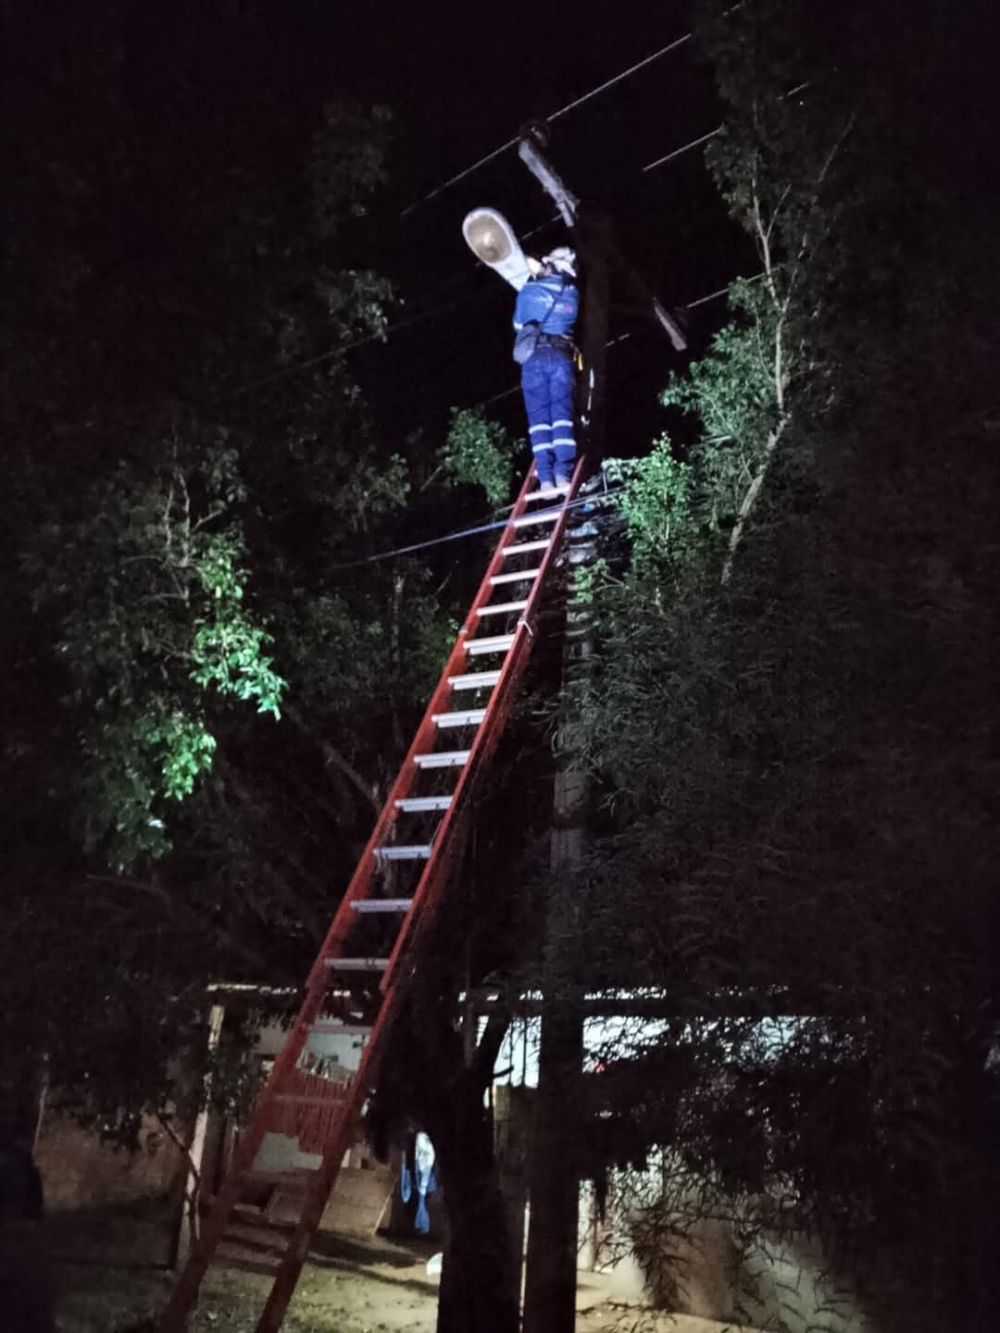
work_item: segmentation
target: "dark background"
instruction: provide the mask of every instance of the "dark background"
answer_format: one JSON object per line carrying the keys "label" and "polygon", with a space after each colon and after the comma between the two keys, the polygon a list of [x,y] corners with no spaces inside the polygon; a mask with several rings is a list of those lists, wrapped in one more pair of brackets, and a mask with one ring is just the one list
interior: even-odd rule
{"label": "dark background", "polygon": [[[218,182],[240,167],[296,190],[325,103],[346,97],[392,110],[388,179],[346,259],[390,276],[400,297],[389,318],[404,325],[386,343],[355,352],[363,385],[390,437],[423,428],[432,448],[444,435],[449,407],[484,403],[519,434],[524,425],[510,349],[511,289],[472,260],[460,233],[466,210],[487,203],[504,212],[536,253],[566,240],[551,204],[512,148],[431,199],[427,195],[515,135],[526,120],[551,114],[690,30],[694,3],[538,4],[431,4],[354,0],[0,0],[6,137],[18,166],[6,179],[9,200],[27,216],[42,254],[62,223],[52,199],[53,160],[67,176],[77,169],[91,191],[74,225],[91,232],[78,250],[123,273],[122,288],[143,292],[156,279],[183,304],[185,283],[198,295],[200,265],[216,259],[183,223],[198,206],[199,181],[217,218],[241,206],[238,185],[220,205]],[[714,129],[723,114],[710,75],[692,40],[555,121],[550,154],[581,199],[608,211],[623,247],[655,292],[670,306],[697,300],[759,267],[749,239],[728,218],[697,147],[648,174],[642,166]],[[911,59],[915,26],[933,22],[939,35],[936,68],[926,76],[928,151],[954,186],[955,208],[983,212],[995,206],[988,12],[978,1],[954,7],[931,0],[906,5],[881,0],[888,63],[870,74],[891,84]],[[671,419],[656,400],[671,371],[683,365],[659,329],[619,313],[611,337],[632,333],[609,353],[608,453],[641,454]],[[86,317],[106,333],[121,318],[120,365],[100,370],[142,393],[171,380],[159,352],[142,367],[145,316],[138,300],[129,311],[94,308]],[[695,356],[726,314],[718,299],[694,311],[689,331]],[[139,184],[133,161],[126,192],[115,178],[116,140],[130,136],[145,155]],[[219,365],[212,391],[226,395],[260,379],[261,366]],[[72,362],[87,376],[82,337],[76,335]],[[273,384],[245,395],[248,416]],[[237,309],[204,319],[222,329]],[[198,319],[197,298],[178,317]],[[296,381],[275,359],[283,387]],[[823,22],[837,24],[837,10],[824,9]]]}
{"label": "dark background", "polygon": [[[393,323],[448,305],[446,313],[401,329],[387,343],[358,353],[363,381],[387,431],[425,427],[433,441],[441,439],[449,408],[488,400],[518,383],[509,351],[512,290],[473,261],[460,233],[467,209],[486,203],[504,211],[521,235],[542,228],[525,246],[538,254],[566,239],[550,201],[511,149],[411,212],[410,206],[513,136],[527,119],[546,116],[690,30],[690,3],[617,4],[613,6],[408,4],[389,0],[177,0],[169,5],[137,0],[9,0],[0,6],[8,133],[18,167],[7,187],[30,214],[33,189],[23,162],[34,161],[42,183],[31,220],[41,243],[61,225],[51,206],[45,164],[53,159],[77,168],[91,187],[85,250],[120,268],[138,290],[172,247],[172,283],[196,285],[199,261],[182,224],[203,181],[206,195],[240,163],[295,188],[325,103],[344,97],[393,112],[388,177],[350,259],[389,275],[400,296]],[[650,284],[668,304],[686,304],[757,268],[752,248],[726,217],[698,148],[646,175],[641,166],[711,130],[721,118],[710,75],[690,41],[556,121],[550,153],[576,194],[611,213],[619,239]],[[679,361],[656,327],[616,317],[611,336],[637,331],[610,353],[611,453],[642,453],[666,418],[655,396]],[[115,142],[127,139],[144,144],[146,177],[122,203],[115,178]],[[696,347],[722,317],[723,301],[700,310],[691,330]],[[519,395],[511,394],[490,407],[519,432],[522,428]],[[136,310],[128,336],[142,343],[142,310]],[[240,386],[239,367],[229,366],[220,388]],[[139,385],[142,373],[130,366],[127,377]]]}

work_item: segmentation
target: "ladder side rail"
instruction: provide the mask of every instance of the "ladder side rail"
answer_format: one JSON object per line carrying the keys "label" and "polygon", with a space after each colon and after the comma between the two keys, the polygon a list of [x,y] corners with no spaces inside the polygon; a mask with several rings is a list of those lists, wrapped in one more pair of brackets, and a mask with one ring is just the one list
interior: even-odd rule
{"label": "ladder side rail", "polygon": [[[279,1333],[287,1307],[293,1295],[313,1237],[320,1224],[325,1207],[334,1189],[344,1155],[350,1146],[357,1122],[377,1082],[380,1067],[388,1046],[392,1025],[406,997],[407,987],[395,984],[388,987],[362,1052],[358,1069],[352,1077],[349,1092],[333,1134],[325,1147],[320,1166],[308,1181],[302,1210],[282,1258],[255,1333]],[[467,820],[467,811],[465,817],[453,826],[453,836]],[[438,873],[443,885],[448,880],[440,864]]]}
{"label": "ladder side rail", "polygon": [[[414,951],[431,927],[451,874],[452,851],[467,817],[463,796],[470,791],[496,746],[513,704],[516,687],[530,654],[533,631],[530,621],[566,523],[568,511],[565,506],[552,534],[498,681],[462,772],[436,836],[433,851],[413,895],[412,907],[401,930],[380,985],[384,998],[352,1084],[352,1091],[318,1170],[309,1181],[303,1209],[276,1276],[255,1333],[278,1333],[308,1253],[309,1244],[320,1222],[368,1090],[374,1085],[389,1028],[406,994],[416,966],[402,973],[400,959]],[[478,609],[492,596],[492,576],[503,567],[503,548],[518,537],[513,520],[526,512],[528,491],[535,474],[531,467],[503,533],[406,761],[412,763],[428,718],[438,709],[436,697],[452,672],[453,659],[464,649],[463,636],[476,629]],[[580,458],[563,505],[568,505],[578,489],[585,464]],[[324,948],[315,967],[326,977],[325,961],[334,951]],[[374,833],[364,854],[369,859],[378,841]],[[386,803],[394,810],[395,786]],[[351,911],[347,895],[340,911]]]}
{"label": "ladder side rail", "polygon": [[308,985],[327,985],[325,960],[337,954],[353,924],[354,912],[351,903],[368,897],[376,866],[374,852],[382,843],[391,825],[398,816],[396,801],[405,798],[416,781],[419,772],[414,757],[431,749],[436,733],[435,713],[443,712],[451,694],[449,679],[464,662],[466,636],[476,627],[477,612],[492,594],[491,576],[503,565],[503,546],[515,538],[516,532],[510,521],[527,509],[526,497],[535,474],[533,465],[529,470],[503,533],[415,734],[346,890],[310,973]]}
{"label": "ladder side rail", "polygon": [[[355,918],[351,903],[369,896],[376,863],[374,854],[398,813],[395,803],[411,790],[418,772],[414,756],[431,748],[435,733],[434,713],[442,711],[450,696],[450,677],[463,659],[466,638],[477,628],[479,609],[488,602],[493,592],[492,577],[503,568],[504,548],[518,539],[514,519],[527,512],[527,496],[535,478],[535,467],[530,467],[492,558],[409,749],[343,897],[308,978],[306,997],[256,1104],[251,1120],[238,1145],[233,1163],[202,1226],[201,1235],[175,1285],[162,1320],[161,1333],[184,1333],[187,1317],[196,1300],[200,1285],[237,1201],[244,1176],[252,1166],[267,1131],[267,1112],[272,1098],[297,1064],[311,1028],[322,1012],[329,983],[326,961],[338,953]],[[397,959],[409,923],[415,919],[424,882],[436,888],[431,900],[435,907],[447,880],[444,861],[437,851],[452,846],[453,815],[478,754],[489,754],[500,734],[489,724],[489,708],[436,839],[436,850],[424,872],[392,956]],[[356,1088],[340,1119],[334,1147],[352,1131],[361,1103],[354,1105],[374,1075],[364,1073],[378,1058],[381,1034],[403,997],[396,986],[386,987],[391,964],[382,983],[386,995],[351,1089]],[[507,697],[524,664],[520,663],[527,643],[526,622],[565,522],[565,512],[558,520],[520,625],[493,698]],[[330,1175],[320,1213],[338,1172],[341,1154],[331,1155]],[[303,1252],[281,1309],[283,1315],[305,1256]],[[584,464],[580,460],[566,502],[574,494]],[[260,1331],[280,1328],[280,1323],[264,1325],[262,1316]],[[510,706],[493,714],[503,722]]]}
{"label": "ladder side rail", "polygon": [[517,530],[514,520],[524,515],[528,508],[527,497],[536,478],[535,467],[532,463],[515,502],[508,515],[506,523],[489,563],[478,591],[464,620],[460,637],[465,634],[473,634],[478,626],[478,612],[489,600],[493,592],[492,577],[504,569],[504,549],[517,540]]}
{"label": "ladder side rail", "polygon": [[530,654],[531,638],[525,626],[521,626],[517,639],[508,656],[509,668],[495,689],[491,712],[480,728],[472,753],[460,779],[461,794],[457,786],[449,816],[456,811],[455,819],[441,825],[434,852],[414,892],[413,906],[401,928],[381,982],[384,993],[397,984],[404,959],[413,952],[414,942],[424,936],[433,923],[439,903],[452,871],[452,854],[465,802],[460,803],[461,795],[471,790],[483,766],[482,761],[494,749],[511,706],[515,687]]}
{"label": "ladder side rail", "polygon": [[586,463],[582,456],[578,461],[565,496],[563,510],[553,527],[549,545],[543,555],[525,607],[519,620],[518,632],[527,629],[533,633],[534,626],[532,619],[536,610],[550,569],[566,526],[569,512],[568,507],[575,497],[583,476]]}
{"label": "ladder side rail", "polygon": [[311,1243],[338,1176],[342,1160],[349,1147],[358,1120],[377,1077],[378,1066],[383,1055],[390,1019],[395,1017],[398,1000],[394,997],[381,1006],[370,1037],[363,1050],[358,1070],[353,1075],[349,1094],[333,1134],[326,1146],[320,1166],[308,1181],[301,1214],[284,1253],[256,1328],[256,1333],[279,1333],[289,1303],[294,1292]]}
{"label": "ladder side rail", "polygon": [[414,891],[412,906],[401,928],[380,985],[385,994],[395,984],[402,959],[410,950],[413,943],[431,926],[450,871],[449,858],[457,819],[464,804],[463,798],[496,745],[512,706],[515,689],[531,652],[533,629],[530,620],[537,608],[544,584],[566,525],[569,511],[566,507],[575,494],[582,478],[585,462],[582,457],[576,466],[562,512],[553,529],[550,544],[545,553],[515,634],[515,641],[508,653],[482,723],[471,746],[469,758],[456,784],[451,805],[439,825],[432,853]]}
{"label": "ladder side rail", "polygon": [[[352,1092],[319,1168],[309,1182],[303,1208],[271,1288],[255,1333],[279,1333],[316,1230],[320,1222],[369,1088],[373,1087],[392,1021],[404,1000],[416,970],[416,953],[430,930],[452,873],[452,846],[458,842],[469,812],[463,794],[471,792],[511,713],[516,687],[531,652],[531,635],[523,618],[473,746],[435,840],[435,847],[413,896],[413,902],[379,986],[385,995],[352,1085]],[[547,556],[554,552],[566,515],[562,515]],[[411,956],[413,964],[404,970],[400,959]],[[539,589],[546,572],[537,575],[534,592]]]}

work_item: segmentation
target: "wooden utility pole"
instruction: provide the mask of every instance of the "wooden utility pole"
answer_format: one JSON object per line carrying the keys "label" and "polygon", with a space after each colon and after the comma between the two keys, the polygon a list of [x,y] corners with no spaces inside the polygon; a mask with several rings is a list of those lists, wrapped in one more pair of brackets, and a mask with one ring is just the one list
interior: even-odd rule
{"label": "wooden utility pole", "polygon": [[[570,591],[564,639],[562,701],[550,852],[551,879],[546,911],[542,974],[543,1010],[537,1091],[529,1164],[530,1201],[523,1333],[572,1333],[575,1329],[581,1135],[580,1092],[583,1064],[583,969],[578,947],[584,935],[577,879],[584,852],[589,794],[589,779],[578,759],[578,693],[586,672],[591,646],[590,609],[575,602]],[[601,218],[580,218],[579,203],[541,153],[537,134],[522,138],[519,154],[555,201],[573,235],[585,280],[582,328],[583,367],[578,384],[577,418],[588,471],[598,468],[603,454],[604,395],[609,286],[609,229]],[[574,541],[571,528],[565,541],[570,565],[593,556],[593,538]]]}
{"label": "wooden utility pole", "polygon": [[[551,877],[546,913],[542,974],[543,1000],[538,1084],[529,1170],[530,1207],[523,1329],[525,1333],[572,1333],[575,1327],[581,1150],[584,1131],[582,1104],[584,998],[588,971],[581,947],[586,935],[586,896],[580,883],[589,800],[589,779],[580,761],[579,698],[592,651],[591,607],[574,601],[571,590],[566,613],[558,755],[550,855]],[[605,394],[611,275],[613,270],[636,310],[658,322],[678,352],[687,345],[679,321],[651,294],[617,248],[607,219],[586,210],[545,156],[547,126],[532,125],[523,132],[518,153],[556,205],[574,239],[584,281],[582,331],[583,364],[578,387],[577,414],[588,473],[599,467],[604,455]],[[593,536],[575,539],[571,528],[566,532],[569,563],[584,563],[595,555]]]}
{"label": "wooden utility pole", "polygon": [[[550,850],[550,881],[546,912],[541,985],[543,1000],[538,1082],[529,1166],[530,1205],[523,1333],[574,1333],[576,1310],[580,1161],[584,1126],[581,1116],[581,1083],[584,1057],[583,1012],[586,966],[580,944],[586,936],[584,916],[586,896],[580,892],[579,874],[584,855],[590,788],[588,776],[578,759],[579,691],[585,680],[592,646],[591,610],[569,595],[566,617],[558,756]],[[593,536],[577,538],[568,530],[565,545],[571,563],[580,563],[594,556]]]}

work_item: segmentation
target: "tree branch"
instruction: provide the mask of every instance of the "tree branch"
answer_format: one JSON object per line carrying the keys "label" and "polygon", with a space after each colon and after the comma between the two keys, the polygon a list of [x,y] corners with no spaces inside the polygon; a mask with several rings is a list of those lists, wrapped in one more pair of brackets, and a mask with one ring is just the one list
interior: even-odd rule
{"label": "tree branch", "polygon": [[776,428],[769,432],[762,461],[741,503],[737,518],[730,535],[727,552],[723,566],[720,581],[724,587],[730,581],[736,553],[742,539],[746,525],[761,490],[779,441],[787,425],[787,417],[782,417]]}
{"label": "tree branch", "polygon": [[[103,885],[107,888],[120,891],[139,892],[145,897],[156,899],[165,914],[185,922],[203,935],[209,927],[205,919],[190,907],[179,901],[156,879],[150,881],[144,880],[116,878],[110,876],[88,875],[88,882]],[[213,941],[223,945],[262,975],[266,975],[268,971],[268,960],[252,946],[242,941],[230,931],[212,922],[210,928]]]}
{"label": "tree branch", "polygon": [[284,715],[289,718],[303,734],[310,738],[319,748],[327,764],[337,769],[373,809],[377,815],[381,813],[381,801],[376,789],[369,785],[354,766],[328,741],[314,733],[294,706],[284,703]]}
{"label": "tree branch", "polygon": [[490,1013],[486,1026],[474,1052],[469,1073],[474,1080],[483,1082],[484,1086],[488,1083],[510,1024],[509,1010],[501,1009]]}

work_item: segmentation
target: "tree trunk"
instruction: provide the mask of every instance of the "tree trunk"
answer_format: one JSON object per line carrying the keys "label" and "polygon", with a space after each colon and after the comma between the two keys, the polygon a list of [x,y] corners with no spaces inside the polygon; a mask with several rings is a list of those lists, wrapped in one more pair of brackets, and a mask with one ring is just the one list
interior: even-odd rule
{"label": "tree trunk", "polygon": [[418,999],[416,1010],[401,1019],[378,1084],[379,1113],[397,1121],[412,1114],[431,1139],[436,1151],[436,1173],[441,1184],[448,1223],[438,1310],[437,1333],[518,1333],[520,1324],[518,1262],[494,1154],[492,1117],[484,1105],[484,1093],[491,1080],[496,1051],[506,1027],[505,1021],[490,1026],[467,1060],[462,1037],[452,1022],[454,1007],[449,998],[423,1006]]}
{"label": "tree trunk", "polygon": [[547,1005],[542,1026],[538,1090],[533,1130],[532,1169],[530,1179],[530,1215],[526,1273],[524,1333],[573,1333],[576,1320],[576,1297],[580,1164],[580,1137],[577,1126],[579,1079],[583,1056],[582,1014],[572,1001]]}
{"label": "tree trunk", "polygon": [[[561,761],[555,784],[553,829],[551,837],[551,876],[546,915],[542,988],[544,998],[538,1088],[534,1121],[530,1181],[530,1213],[525,1291],[524,1333],[573,1333],[575,1325],[582,1136],[584,1127],[579,1118],[583,1053],[582,980],[586,972],[579,945],[586,933],[581,918],[586,906],[578,875],[584,850],[590,780],[576,758],[579,721],[577,695],[588,669],[592,645],[590,606],[571,601],[567,610],[560,740]],[[595,549],[591,537],[575,541],[571,532],[567,545],[571,565],[592,558]]]}
{"label": "tree trunk", "polygon": [[437,1333],[517,1333],[520,1325],[518,1266],[493,1153],[492,1126],[482,1104],[482,1091],[470,1086],[453,1099],[452,1133],[439,1140],[440,1177],[445,1196],[449,1223],[438,1309]]}

